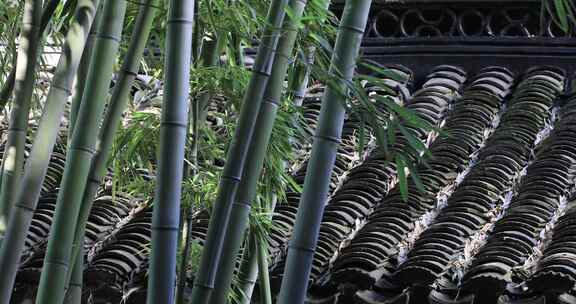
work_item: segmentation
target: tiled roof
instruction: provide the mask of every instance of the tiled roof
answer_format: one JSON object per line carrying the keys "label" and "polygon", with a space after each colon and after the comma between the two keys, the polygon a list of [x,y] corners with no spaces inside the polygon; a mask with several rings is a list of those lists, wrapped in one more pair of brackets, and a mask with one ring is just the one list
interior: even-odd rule
{"label": "tiled roof", "polygon": [[[522,303],[520,299],[544,296],[550,299],[566,298],[574,286],[576,270],[569,247],[549,246],[548,235],[554,228],[558,218],[570,204],[576,166],[576,127],[574,117],[576,98],[563,96],[566,80],[562,72],[553,68],[541,67],[530,69],[518,77],[505,69],[492,67],[480,71],[466,82],[448,114],[441,130],[452,136],[439,138],[431,144],[432,158],[418,169],[425,192],[419,192],[413,182],[409,184],[410,196],[407,202],[401,199],[398,187],[394,188],[372,205],[367,213],[343,222],[326,213],[323,221],[325,234],[320,237],[314,263],[315,271],[312,278],[313,292],[328,300],[335,292],[342,303],[464,303],[498,303]],[[372,192],[359,190],[351,203],[363,211],[366,199],[373,199]],[[326,209],[337,209],[338,204],[329,204]],[[357,184],[352,176],[345,184]],[[348,235],[341,237],[341,230],[346,230]],[[322,251],[331,253],[330,257],[323,256]],[[337,193],[331,201],[339,202]],[[367,170],[379,171],[371,166]]]}
{"label": "tiled roof", "polygon": [[[572,303],[576,280],[576,265],[573,227],[576,216],[571,199],[576,169],[576,95],[567,94],[568,80],[561,69],[536,66],[520,73],[496,66],[489,66],[478,71],[466,71],[457,67],[444,65],[432,69],[425,75],[412,75],[399,65],[390,67],[409,76],[405,82],[386,80],[393,90],[383,91],[367,86],[371,94],[386,94],[441,131],[411,128],[423,144],[428,146],[432,156],[417,167],[424,192],[419,191],[413,179],[408,182],[409,198],[404,202],[398,186],[396,166],[375,149],[365,155],[357,154],[354,126],[358,123],[351,117],[347,121],[331,184],[331,195],[326,207],[311,276],[310,302],[326,303],[473,303],[540,303],[542,296],[553,303]],[[86,281],[97,296],[115,301],[131,290],[134,303],[145,286],[150,230],[151,210],[129,196],[112,197],[104,191],[96,203],[88,224]],[[37,281],[57,191],[51,186],[46,188],[33,221],[18,281],[22,291]],[[270,237],[272,283],[277,287],[283,271],[285,250],[292,231],[300,194],[289,188],[285,201],[278,203],[273,219],[275,224]],[[319,112],[320,87],[314,87],[303,106],[304,120],[313,129]],[[193,236],[200,242],[204,240],[209,219],[209,212],[200,212],[195,216]],[[305,156],[303,163],[292,171],[296,183],[303,184],[307,164]],[[407,140],[400,131],[395,134],[394,151],[407,151]],[[417,156],[407,152],[405,158],[415,160]],[[385,109],[378,108],[382,117],[388,114]],[[300,145],[304,152],[310,147]]]}

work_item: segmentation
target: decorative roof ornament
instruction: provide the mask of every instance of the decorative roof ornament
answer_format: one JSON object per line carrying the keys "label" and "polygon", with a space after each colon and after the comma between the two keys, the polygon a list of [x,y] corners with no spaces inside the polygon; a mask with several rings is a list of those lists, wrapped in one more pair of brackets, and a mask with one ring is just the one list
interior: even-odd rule
{"label": "decorative roof ornament", "polygon": [[[528,66],[536,64],[561,66],[565,67],[574,66],[576,56],[573,51],[576,46],[576,28],[573,22],[568,22],[566,32],[556,18],[549,15],[557,11],[555,7],[544,8],[542,0],[486,0],[482,1],[452,0],[385,0],[376,1],[373,5],[364,43],[364,58],[383,63],[403,64],[415,70],[417,74],[439,64],[455,64],[472,71],[488,64],[495,64],[508,67],[515,71],[520,71]],[[333,8],[338,15],[341,5],[337,1]]]}

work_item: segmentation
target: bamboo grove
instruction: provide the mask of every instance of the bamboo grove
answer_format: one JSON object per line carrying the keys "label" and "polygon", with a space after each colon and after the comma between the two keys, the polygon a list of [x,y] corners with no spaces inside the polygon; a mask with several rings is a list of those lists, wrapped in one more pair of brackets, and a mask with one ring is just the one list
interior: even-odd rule
{"label": "bamboo grove", "polygon": [[[361,61],[361,45],[371,6],[372,0],[345,1],[342,12],[333,12],[330,0],[28,0],[0,2],[0,87],[2,158],[0,165],[0,304],[15,303],[14,296],[19,267],[28,249],[27,237],[42,196],[57,189],[48,236],[41,240],[44,252],[40,276],[28,303],[51,304],[87,302],[86,269],[93,245],[88,239],[91,213],[101,195],[134,197],[136,208],[127,217],[136,217],[138,212],[151,214],[150,239],[144,251],[147,304],[304,303],[324,209],[329,196],[338,150],[344,140],[351,140],[357,156],[371,149],[379,150],[397,170],[402,195],[406,198],[409,177],[418,185],[418,175],[414,165],[427,156],[426,148],[405,126],[413,126],[433,132],[436,128],[387,99],[374,99],[365,88],[389,89],[380,76],[403,81],[403,76],[379,65]],[[274,292],[270,282],[269,264],[273,257],[269,245],[271,231],[281,228],[272,221],[275,208],[286,200],[288,190],[299,195],[296,219],[290,234],[281,283]],[[321,86],[317,121],[312,124],[303,116],[303,100],[313,86]],[[572,6],[559,2],[546,5],[546,10],[559,16],[560,25],[570,22]],[[394,151],[390,135],[401,129],[406,133],[409,151]],[[62,153],[61,176],[54,178],[50,163]],[[306,176],[300,185],[291,174],[299,164]],[[352,135],[342,136],[349,121],[354,121]],[[198,223],[203,223],[204,238],[198,237]],[[56,183],[55,189],[45,190],[46,182]],[[419,155],[413,160],[404,159],[404,154]],[[57,54],[45,55],[55,48]]]}

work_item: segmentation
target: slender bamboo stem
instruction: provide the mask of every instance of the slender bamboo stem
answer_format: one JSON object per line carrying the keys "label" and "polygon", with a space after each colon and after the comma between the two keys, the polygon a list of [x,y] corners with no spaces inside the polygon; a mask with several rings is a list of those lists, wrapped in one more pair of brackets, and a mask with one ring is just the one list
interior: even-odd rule
{"label": "slender bamboo stem", "polygon": [[[123,113],[129,100],[130,91],[138,73],[140,62],[147,43],[157,9],[157,4],[158,0],[147,0],[141,4],[140,10],[135,23],[131,42],[120,71],[118,74],[118,80],[113,90],[109,105],[98,136],[99,145],[96,146],[95,154],[92,160],[87,182],[77,223],[72,252],[75,259],[82,259],[80,251],[83,246],[86,226],[94,200],[102,180],[107,171],[107,167],[109,155],[112,148],[114,136],[121,122]],[[74,263],[75,267],[80,264]],[[69,275],[75,272],[69,272]]]}
{"label": "slender bamboo stem", "polygon": [[[238,273],[238,279],[240,288],[243,295],[242,302],[240,303],[246,304],[250,303],[251,298],[256,282],[256,278],[260,275],[260,282],[269,281],[268,276],[268,268],[263,272],[259,272],[258,261],[256,257],[255,251],[245,250],[242,257]],[[295,73],[295,82],[290,86],[289,93],[295,106],[301,106],[305,96],[309,81],[311,71],[311,67],[314,61],[315,47],[309,47],[307,50],[307,59],[305,63],[298,66],[294,73]],[[253,233],[249,233],[247,244],[257,244],[258,241]],[[270,212],[274,209],[277,197],[274,198],[270,208]],[[325,1],[324,9],[327,10],[330,4],[330,1]]]}
{"label": "slender bamboo stem", "polygon": [[74,132],[67,155],[66,165],[56,206],[48,247],[40,280],[39,291],[36,303],[41,304],[61,303],[63,299],[66,285],[67,274],[70,263],[77,222],[96,144],[98,129],[107,96],[113,68],[120,41],[126,7],[126,0],[109,0],[105,2],[101,25],[96,42],[83,99],[81,103],[76,124],[82,126],[81,131]]}
{"label": "slender bamboo stem", "polygon": [[184,248],[183,252],[179,271],[178,276],[178,280],[176,296],[176,304],[185,304],[184,292],[186,287],[187,274],[188,262],[190,254],[192,242],[193,239],[191,235],[192,231],[192,225],[193,219],[191,210],[187,211],[186,225],[184,243]]}
{"label": "slender bamboo stem", "polygon": [[69,272],[71,273],[71,277],[70,282],[68,286],[64,300],[64,304],[80,304],[82,299],[83,276],[84,264],[84,248],[81,249],[74,263],[73,271]]}
{"label": "slender bamboo stem", "polygon": [[76,77],[76,88],[71,103],[70,111],[68,119],[68,137],[69,141],[72,139],[73,131],[82,99],[86,83],[86,79],[89,71],[91,58],[92,56],[94,46],[94,42],[96,38],[98,29],[102,15],[102,9],[97,9],[96,16],[90,30],[90,33],[86,42]]}
{"label": "slender bamboo stem", "polygon": [[192,60],[194,66],[200,61],[200,57],[202,53],[204,32],[204,25],[199,15],[199,5],[195,5],[194,20],[195,23],[193,27],[193,35],[192,56]]}
{"label": "slender bamboo stem", "polygon": [[15,81],[15,73],[17,62],[17,55],[16,55],[13,60],[14,66],[12,70],[5,80],[1,89],[0,90],[0,109],[3,109],[8,103],[11,97],[12,93],[14,89]]}
{"label": "slender bamboo stem", "polygon": [[[192,145],[190,155],[190,161],[193,167],[190,175],[194,176],[197,172],[198,162],[198,152],[201,126],[203,126],[206,119],[208,106],[209,102],[213,95],[212,92],[206,91],[201,94],[193,101],[193,105],[191,113],[192,119]],[[184,249],[179,271],[177,286],[177,296],[176,303],[180,304],[185,302],[184,295],[184,291],[186,286],[188,261],[192,242],[192,210],[187,210],[187,223],[184,236]],[[200,59],[196,61],[198,65],[207,67],[217,65],[225,40],[220,34],[213,39],[204,42],[201,50]]]}
{"label": "slender bamboo stem", "polygon": [[197,304],[208,303],[212,294],[217,270],[223,247],[224,235],[229,218],[230,212],[236,191],[241,178],[248,149],[248,144],[252,135],[270,73],[274,53],[276,49],[282,23],[286,14],[285,10],[288,0],[273,0],[268,13],[267,22],[259,48],[250,82],[243,100],[240,116],[234,136],[227,154],[226,162],[220,182],[216,199],[211,218],[200,264],[200,268],[197,275],[192,293],[192,303]]}
{"label": "slender bamboo stem", "polygon": [[341,93],[347,91],[347,82],[351,81],[355,68],[355,61],[359,51],[372,0],[358,0],[356,1],[347,1],[342,18],[336,42],[329,73],[335,78],[333,86],[327,86],[323,99],[320,116],[305,180],[303,193],[299,206],[293,234],[288,250],[287,261],[279,297],[279,304],[293,304],[304,303],[308,286],[309,275],[329,187],[330,180],[341,135],[345,114],[345,103],[346,95]]}
{"label": "slender bamboo stem", "polygon": [[[225,35],[218,35],[212,40],[205,41],[202,49],[201,60],[200,65],[207,67],[217,66],[223,48],[226,43],[226,39]],[[206,91],[201,94],[195,102],[199,105],[194,107],[194,111],[198,111],[198,114],[194,113],[193,115],[196,116],[199,124],[199,128],[203,125],[206,120],[209,103],[213,95],[211,91]]]}
{"label": "slender bamboo stem", "polygon": [[[0,91],[0,109],[4,108],[7,104],[13,91],[15,83],[16,77],[16,66],[14,66],[9,74],[6,79]],[[41,33],[45,33],[47,27],[57,7],[61,0],[51,0],[44,6],[41,17],[39,32]]]}
{"label": "slender bamboo stem", "polygon": [[[314,64],[316,48],[312,46],[307,48],[306,54],[307,58],[305,63],[297,66],[295,70],[296,78],[302,80],[298,82],[297,81],[296,85],[290,93],[292,96],[293,103],[297,106],[301,106],[305,97],[309,82],[311,71],[311,66]],[[328,5],[331,1],[327,1]]]}
{"label": "slender bamboo stem", "polygon": [[[266,281],[267,273],[261,272],[259,270],[258,261],[258,257],[254,250],[244,250],[243,253],[238,270],[237,280],[242,297],[239,304],[250,304],[252,295],[258,277],[260,276],[260,281],[262,282]],[[290,90],[292,96],[293,102],[296,106],[301,106],[305,96],[308,85],[311,67],[314,57],[314,52],[313,48],[309,48],[308,59],[301,69],[297,69],[295,73],[300,74],[294,78],[302,80],[299,82],[294,82],[292,88]],[[259,240],[257,239],[255,234],[249,232],[245,247],[246,246],[252,246],[247,248],[255,247]],[[270,218],[275,207],[277,198],[274,196],[272,203],[270,205]],[[266,267],[266,272],[269,270]],[[326,10],[328,7],[327,3]]]}
{"label": "slender bamboo stem", "polygon": [[297,26],[306,5],[306,0],[291,0],[289,5],[293,15],[285,20],[283,28],[283,34],[278,44],[277,52],[275,56],[271,77],[267,85],[261,107],[257,117],[255,130],[249,145],[245,167],[238,191],[231,209],[230,218],[226,232],[223,250],[223,255],[219,262],[217,269],[215,291],[211,303],[216,304],[225,303],[227,294],[231,284],[237,257],[248,223],[248,218],[252,203],[256,196],[256,188],[262,170],[267,149],[279,105],[281,101],[283,86],[298,31]]}
{"label": "slender bamboo stem", "polygon": [[160,157],[158,170],[155,202],[152,223],[152,248],[148,286],[147,303],[156,304],[173,303],[176,271],[176,259],[178,244],[178,234],[180,215],[181,181],[183,176],[185,147],[187,132],[189,83],[192,48],[192,37],[195,1],[191,0],[180,1],[172,0],[170,4],[167,23],[166,62],[164,96],[160,137]]}
{"label": "slender bamboo stem", "polygon": [[37,63],[36,56],[40,45],[39,41],[42,6],[42,0],[27,0],[24,4],[23,18],[15,74],[15,83],[14,88],[15,98],[10,115],[10,121],[3,159],[2,174],[0,193],[0,229],[6,226],[16,196],[19,189],[24,162],[24,153],[30,106],[34,89],[35,79],[35,72]]}
{"label": "slender bamboo stem", "polygon": [[23,187],[19,194],[8,225],[8,232],[0,249],[0,295],[0,303],[8,303],[28,230],[38,200],[49,163],[51,154],[58,135],[60,119],[70,92],[91,24],[95,15],[99,0],[80,0],[77,6],[74,19],[69,28],[63,48],[50,89],[46,98],[46,102],[39,126],[34,138],[34,142],[22,181]]}
{"label": "slender bamboo stem", "polygon": [[267,246],[262,242],[257,243],[257,252],[258,268],[264,270],[260,272],[259,290],[260,292],[260,303],[267,304],[272,304],[272,295],[270,285],[269,274]]}
{"label": "slender bamboo stem", "polygon": [[237,284],[240,291],[241,298],[238,304],[247,304],[251,303],[251,299],[255,285],[256,285],[258,277],[258,254],[256,253],[257,239],[253,233],[249,233],[249,237],[247,238],[243,253],[242,255],[237,277]]}

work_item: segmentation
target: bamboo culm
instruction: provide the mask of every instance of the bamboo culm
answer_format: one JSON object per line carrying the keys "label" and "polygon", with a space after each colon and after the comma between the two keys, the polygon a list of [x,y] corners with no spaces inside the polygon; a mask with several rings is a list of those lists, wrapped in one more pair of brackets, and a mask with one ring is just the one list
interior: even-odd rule
{"label": "bamboo culm", "polygon": [[65,50],[60,57],[46,100],[43,114],[40,120],[28,161],[25,168],[22,181],[23,187],[19,194],[12,212],[8,227],[8,232],[0,249],[0,267],[3,271],[0,275],[0,303],[8,303],[11,293],[26,237],[41,190],[43,182],[49,163],[51,154],[57,138],[60,124],[60,118],[64,110],[66,100],[70,97],[70,92],[87,37],[96,12],[99,0],[82,0],[78,2],[74,18],[69,28],[63,48]]}
{"label": "bamboo culm", "polygon": [[241,182],[232,207],[224,241],[223,255],[219,262],[214,294],[210,304],[222,304],[226,302],[226,297],[231,284],[236,260],[248,223],[248,219],[252,203],[256,196],[256,188],[263,168],[264,160],[279,106],[281,101],[284,83],[298,32],[298,19],[302,16],[306,4],[306,0],[291,0],[289,5],[293,15],[285,20],[283,28],[283,34],[279,41],[270,79],[268,82],[257,118],[253,136],[249,144],[246,162]]}
{"label": "bamboo culm", "polygon": [[6,226],[20,185],[23,170],[26,136],[28,126],[29,114],[34,88],[37,62],[36,58],[40,44],[40,28],[42,9],[42,0],[26,0],[24,4],[24,9],[15,71],[14,100],[10,115],[10,120],[2,163],[0,198],[0,228]]}
{"label": "bamboo culm", "polygon": [[67,289],[64,300],[63,304],[75,304],[82,303],[82,292],[83,282],[84,260],[84,251],[82,247],[74,263],[73,270],[70,272],[71,274],[70,282]]}
{"label": "bamboo culm", "polygon": [[[115,84],[110,101],[98,137],[99,146],[97,145],[91,164],[86,187],[84,193],[77,223],[73,246],[72,256],[76,259],[81,258],[80,253],[84,239],[86,226],[94,200],[102,180],[107,171],[108,158],[112,147],[115,133],[119,126],[122,120],[122,115],[128,104],[131,89],[139,70],[140,62],[145,49],[156,13],[158,0],[147,0],[140,5],[140,10],[135,23],[131,41],[121,68],[118,74],[116,86]],[[77,263],[71,263],[74,265],[82,265]]]}
{"label": "bamboo culm", "polygon": [[77,221],[89,173],[92,158],[94,154],[100,121],[107,97],[114,64],[119,47],[126,8],[126,0],[107,0],[103,8],[102,20],[96,41],[88,75],[84,95],[79,110],[76,124],[82,126],[81,131],[74,132],[67,155],[64,173],[57,201],[43,269],[40,280],[38,296],[35,303],[50,304],[62,303],[69,269]]}
{"label": "bamboo culm", "polygon": [[287,260],[279,296],[279,304],[297,304],[304,303],[307,289],[310,271],[326,200],[331,176],[342,131],[345,114],[345,104],[346,96],[341,93],[347,91],[347,83],[351,81],[354,73],[356,61],[359,51],[372,0],[356,0],[346,2],[337,37],[329,73],[334,79],[334,84],[326,88],[322,102],[321,111],[305,179],[302,197],[299,206],[293,234],[288,247]]}
{"label": "bamboo culm", "polygon": [[270,76],[270,71],[280,34],[280,30],[286,13],[285,8],[289,0],[273,0],[270,5],[266,25],[254,64],[253,73],[243,100],[238,123],[227,154],[226,160],[210,222],[200,264],[200,268],[193,287],[191,301],[195,304],[208,304],[213,291],[217,268],[222,252],[225,232],[229,219],[231,207],[241,178],[248,149],[248,144],[252,136],[256,119],[258,115],[267,83]]}
{"label": "bamboo culm", "polygon": [[[261,282],[267,281],[268,273],[267,267],[264,271],[259,271],[258,260],[255,251],[245,250],[243,253],[238,272],[238,280],[242,296],[240,304],[249,304],[251,300],[252,295],[256,282],[258,276]],[[306,60],[304,63],[297,66],[295,70],[295,79],[298,80],[293,82],[289,90],[289,95],[294,105],[300,108],[305,97],[311,72],[311,67],[314,61],[316,51],[314,46],[307,47]],[[257,244],[258,242],[254,233],[249,233],[248,236],[247,244]],[[275,207],[277,198],[275,196],[270,206],[270,215]],[[331,1],[325,1],[324,9],[328,10]]]}
{"label": "bamboo culm", "polygon": [[[201,94],[194,100],[191,112],[192,119],[192,145],[190,155],[190,161],[192,164],[192,170],[189,172],[191,176],[195,175],[198,164],[198,154],[200,134],[201,127],[204,123],[206,119],[209,102],[213,95],[209,90]],[[179,267],[176,297],[176,304],[185,304],[184,291],[186,287],[187,274],[187,270],[189,262],[189,256],[192,244],[192,210],[188,210],[187,214],[184,238],[183,241],[184,247],[182,256]],[[222,35],[217,35],[214,40],[208,40],[204,42],[200,52],[201,58],[195,62],[200,66],[208,67],[217,65],[225,40]],[[193,50],[197,48],[193,44]]]}
{"label": "bamboo culm", "polygon": [[69,145],[72,138],[74,128],[86,84],[86,78],[88,74],[95,41],[102,14],[102,9],[98,8],[87,40],[84,49],[78,69],[76,77],[76,87],[71,101],[70,110],[68,118],[68,133]]}
{"label": "bamboo culm", "polygon": [[152,224],[152,246],[148,285],[147,303],[152,304],[173,303],[174,299],[179,222],[180,217],[181,182],[183,177],[186,139],[188,132],[188,107],[189,85],[195,0],[180,1],[172,0],[169,4],[167,27],[165,70],[165,79],[160,137],[160,156],[157,177],[157,181]]}
{"label": "bamboo culm", "polygon": [[237,285],[240,291],[241,297],[238,304],[250,304],[252,295],[258,278],[258,260],[257,262],[258,255],[256,251],[257,240],[253,233],[249,233],[243,252],[238,270],[237,281]]}
{"label": "bamboo culm", "polygon": [[[217,35],[214,40],[205,41],[202,48],[201,59],[200,65],[207,67],[215,66],[219,63],[220,55],[227,39],[222,35]],[[194,113],[193,112],[193,116],[197,117],[198,125],[203,125],[206,120],[209,103],[213,95],[212,92],[206,91],[201,94],[195,102],[199,106],[194,106],[193,110],[198,112],[198,114]]]}
{"label": "bamboo culm", "polygon": [[259,242],[257,245],[257,253],[256,251],[258,264],[259,269],[264,269],[264,271],[260,272],[260,280],[259,284],[260,298],[260,303],[265,304],[272,304],[272,294],[270,284],[268,268],[268,256],[267,247],[265,242]]}
{"label": "bamboo culm", "polygon": [[184,236],[184,248],[182,252],[182,256],[181,261],[179,272],[177,278],[178,280],[176,294],[176,304],[185,304],[185,297],[184,292],[186,288],[187,275],[188,263],[189,258],[192,244],[193,237],[191,235],[192,231],[193,213],[188,209],[188,214],[186,218],[186,227],[185,229],[186,233]]}
{"label": "bamboo culm", "polygon": [[[254,250],[244,250],[242,256],[238,270],[237,280],[242,297],[239,304],[250,304],[252,295],[258,277],[260,276],[261,280],[265,274],[259,271],[258,261],[258,257]],[[308,86],[310,71],[310,66],[307,64],[301,69],[297,69],[296,73],[302,73],[297,79],[302,79],[300,83],[295,83],[294,87],[291,91],[293,102],[296,106],[301,106]],[[258,241],[253,233],[249,233],[247,239],[245,246],[257,246],[255,245],[248,245],[251,244],[257,244]],[[275,196],[269,210],[274,210],[276,203],[276,198]],[[265,270],[267,273],[268,269]]]}

